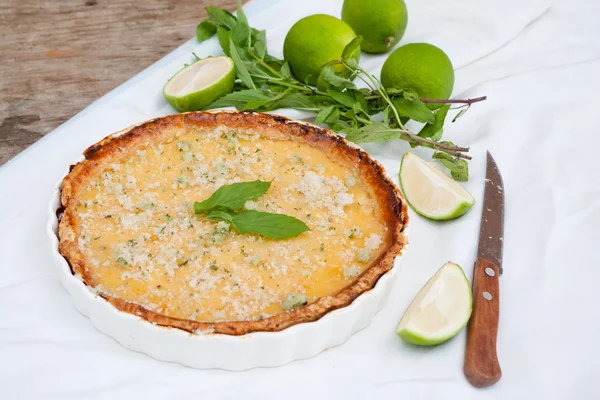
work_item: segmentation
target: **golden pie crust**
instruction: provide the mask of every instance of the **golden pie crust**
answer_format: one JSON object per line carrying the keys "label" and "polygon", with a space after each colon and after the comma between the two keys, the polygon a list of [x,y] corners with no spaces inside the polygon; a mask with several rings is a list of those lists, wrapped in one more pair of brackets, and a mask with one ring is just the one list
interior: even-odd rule
{"label": "golden pie crust", "polygon": [[380,277],[392,268],[395,257],[401,254],[407,242],[404,231],[408,221],[407,204],[397,188],[386,175],[382,166],[361,149],[348,143],[344,138],[325,129],[306,123],[275,115],[250,112],[193,112],[157,118],[107,137],[84,151],[85,159],[72,167],[70,172],[64,179],[62,185],[59,231],[59,250],[69,264],[74,275],[79,276],[87,286],[94,290],[95,283],[90,272],[94,267],[80,250],[77,240],[79,234],[75,206],[79,188],[84,187],[101,163],[115,157],[126,149],[134,149],[152,142],[159,142],[177,128],[193,127],[200,128],[217,128],[222,126],[233,129],[250,129],[268,137],[302,142],[327,153],[329,158],[341,160],[355,167],[364,181],[368,184],[378,204],[382,219],[387,229],[386,248],[352,283],[333,295],[324,296],[305,306],[258,320],[205,322],[168,316],[148,309],[138,304],[102,293],[97,293],[120,311],[135,315],[160,326],[176,328],[190,332],[208,332],[231,335],[242,335],[260,331],[269,332],[280,331],[296,324],[315,321],[332,311],[350,305],[359,295],[372,289]]}

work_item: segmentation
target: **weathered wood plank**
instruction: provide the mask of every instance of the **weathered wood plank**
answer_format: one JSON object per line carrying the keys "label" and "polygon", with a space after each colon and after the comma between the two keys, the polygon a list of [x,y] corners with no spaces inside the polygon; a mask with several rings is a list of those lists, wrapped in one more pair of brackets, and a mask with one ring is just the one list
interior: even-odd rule
{"label": "weathered wood plank", "polygon": [[235,0],[70,0],[49,1],[29,0],[0,0],[0,165],[55,128],[95,100],[165,55],[194,35],[196,25],[205,16],[204,5],[215,5],[232,10],[235,8]]}

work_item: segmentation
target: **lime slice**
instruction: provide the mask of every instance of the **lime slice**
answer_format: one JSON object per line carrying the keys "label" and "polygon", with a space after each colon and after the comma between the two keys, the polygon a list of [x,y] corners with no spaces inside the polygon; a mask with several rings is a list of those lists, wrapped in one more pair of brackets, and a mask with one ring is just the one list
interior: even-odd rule
{"label": "lime slice", "polygon": [[452,262],[448,262],[442,266],[420,291],[410,305],[397,326],[396,332],[404,340],[409,343],[426,346],[439,344],[455,336],[468,322],[472,309],[472,294],[469,282],[460,266]]}
{"label": "lime slice", "polygon": [[462,186],[422,159],[408,151],[402,158],[399,177],[401,186],[407,201],[413,210],[425,217],[436,220],[448,220],[464,215],[473,205],[475,200]]}
{"label": "lime slice", "polygon": [[224,95],[232,92],[236,74],[233,61],[229,57],[223,56],[211,57],[195,62],[177,73],[168,81],[163,90],[163,94],[169,103],[180,112],[198,110],[202,109]]}

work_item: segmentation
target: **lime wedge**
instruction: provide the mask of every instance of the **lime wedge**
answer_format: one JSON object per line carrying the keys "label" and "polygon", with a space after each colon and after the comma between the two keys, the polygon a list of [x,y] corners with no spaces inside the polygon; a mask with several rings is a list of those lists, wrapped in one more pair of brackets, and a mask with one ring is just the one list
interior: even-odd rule
{"label": "lime wedge", "polygon": [[472,297],[471,286],[460,266],[452,262],[448,262],[442,266],[420,291],[410,305],[398,324],[396,331],[399,336],[408,343],[427,346],[441,343],[455,336],[468,322],[472,309]]}
{"label": "lime wedge", "polygon": [[401,186],[407,201],[413,210],[424,217],[436,220],[447,220],[459,217],[466,213],[473,205],[475,200],[462,186],[422,159],[408,151],[402,158],[399,177]]}
{"label": "lime wedge", "polygon": [[169,103],[180,112],[198,110],[202,109],[224,95],[232,92],[236,74],[233,61],[229,57],[223,56],[211,57],[196,62],[186,67],[177,73],[168,81],[163,90],[163,94]]}

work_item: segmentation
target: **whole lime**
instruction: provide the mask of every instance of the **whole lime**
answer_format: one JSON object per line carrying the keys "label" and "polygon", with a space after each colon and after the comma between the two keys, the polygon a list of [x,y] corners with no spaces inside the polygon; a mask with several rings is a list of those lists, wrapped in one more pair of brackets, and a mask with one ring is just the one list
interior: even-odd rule
{"label": "whole lime", "polygon": [[[346,45],[356,38],[356,34],[348,24],[332,16],[321,14],[317,14],[303,18],[294,24],[286,36],[284,43],[284,59],[289,62],[293,75],[300,81],[315,85],[323,66],[329,62],[341,59],[342,53]],[[349,57],[358,61],[360,54],[360,48],[357,48]],[[344,67],[340,65],[335,67],[337,71],[343,71]]]}
{"label": "whole lime", "polygon": [[[383,65],[381,72],[381,82],[385,88],[410,89],[415,91],[421,98],[436,99],[448,99],[452,93],[454,82],[454,69],[448,56],[440,49],[433,45],[425,43],[415,43],[402,46],[392,52]],[[427,104],[432,110],[442,105],[437,103]]]}
{"label": "whole lime", "polygon": [[399,42],[403,35],[406,29],[408,21],[408,15],[406,6],[404,0],[345,0],[343,4],[342,13],[342,20],[348,23],[357,35],[362,35],[361,49],[366,52],[371,53],[382,53],[386,52]]}

